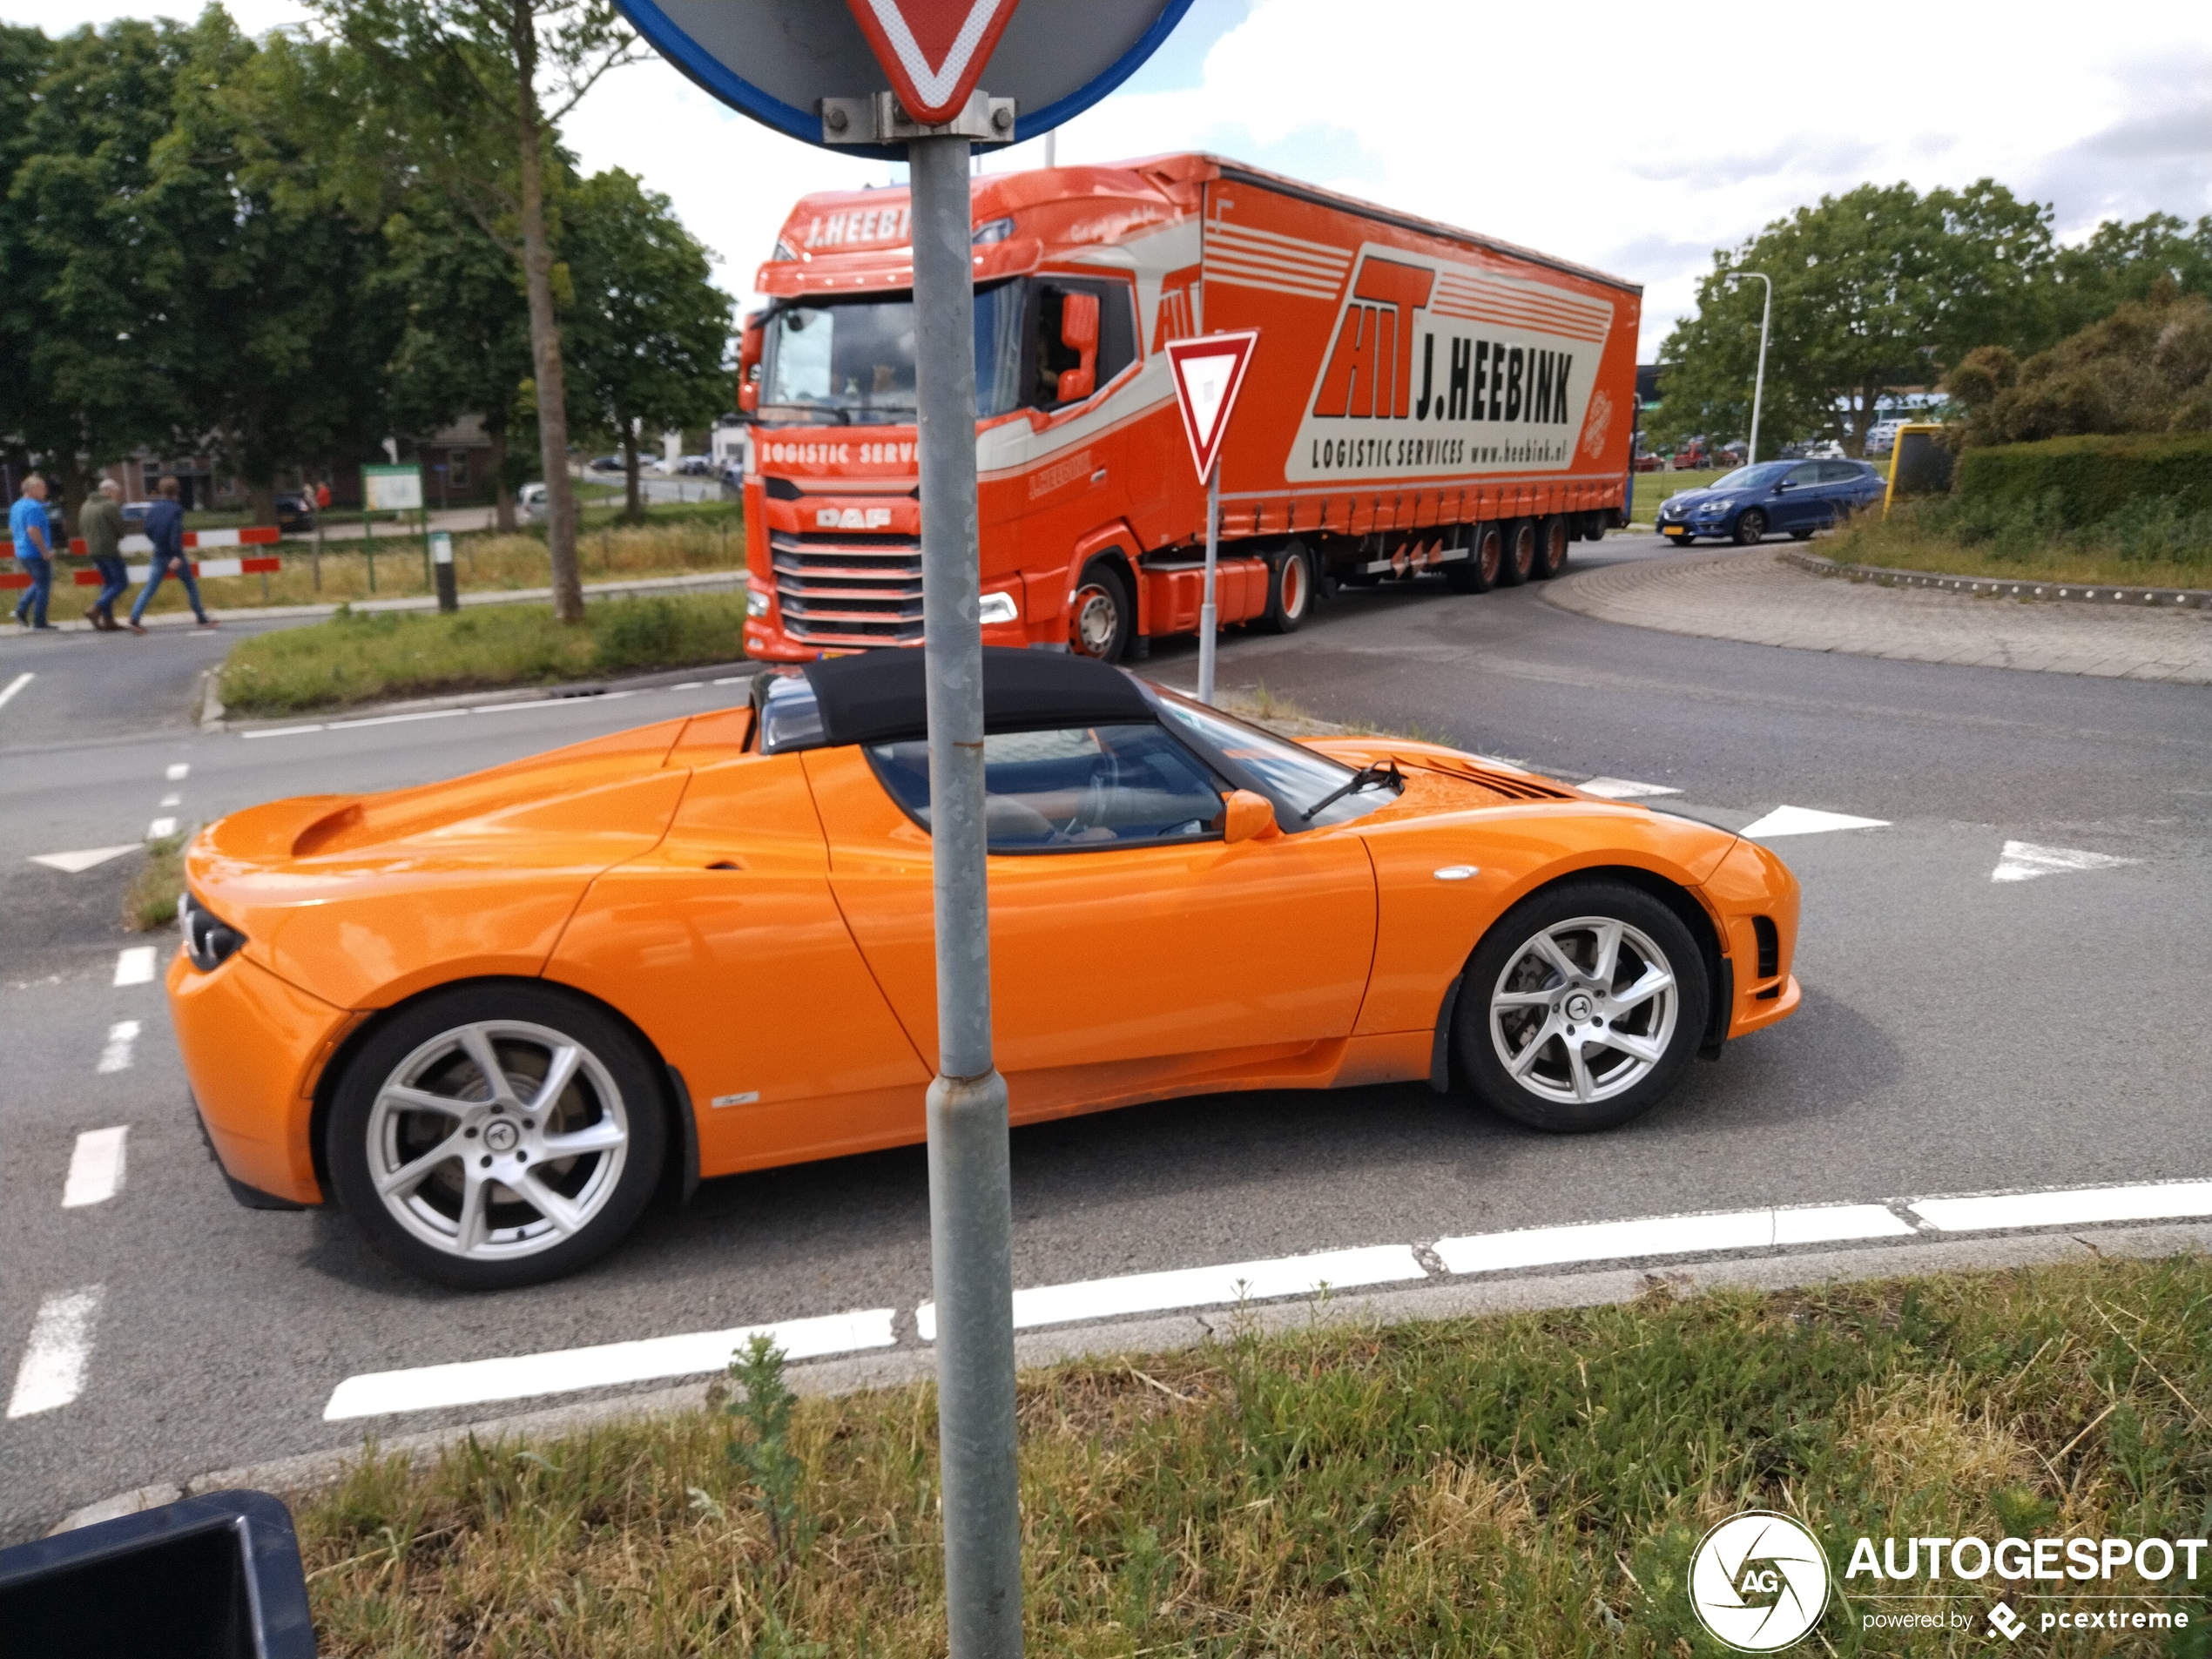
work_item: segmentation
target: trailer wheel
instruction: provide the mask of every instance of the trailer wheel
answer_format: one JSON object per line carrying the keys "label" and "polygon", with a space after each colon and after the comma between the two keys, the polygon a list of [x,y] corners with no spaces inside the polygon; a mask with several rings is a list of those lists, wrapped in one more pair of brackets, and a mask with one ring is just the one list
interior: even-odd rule
{"label": "trailer wheel", "polygon": [[1602,540],[1607,531],[1608,523],[1607,514],[1602,510],[1586,514],[1582,538],[1593,542]]}
{"label": "trailer wheel", "polygon": [[1534,555],[1530,574],[1536,580],[1548,580],[1563,571],[1568,563],[1570,541],[1568,521],[1565,516],[1555,515],[1536,521]]}
{"label": "trailer wheel", "polygon": [[1135,631],[1136,605],[1126,577],[1117,562],[1102,556],[1086,563],[1069,613],[1070,651],[1115,664],[1123,660]]}
{"label": "trailer wheel", "polygon": [[1311,611],[1315,589],[1312,557],[1302,543],[1292,542],[1285,547],[1270,573],[1267,607],[1259,624],[1265,632],[1282,634],[1294,633]]}
{"label": "trailer wheel", "polygon": [[1480,594],[1488,592],[1497,584],[1503,557],[1503,539],[1499,523],[1493,520],[1473,525],[1469,556],[1465,561],[1456,561],[1444,567],[1447,589],[1455,593]]}
{"label": "trailer wheel", "polygon": [[1516,587],[1528,580],[1534,569],[1537,544],[1536,523],[1534,519],[1521,518],[1506,522],[1502,527],[1503,553],[1500,566],[1498,582],[1500,586]]}

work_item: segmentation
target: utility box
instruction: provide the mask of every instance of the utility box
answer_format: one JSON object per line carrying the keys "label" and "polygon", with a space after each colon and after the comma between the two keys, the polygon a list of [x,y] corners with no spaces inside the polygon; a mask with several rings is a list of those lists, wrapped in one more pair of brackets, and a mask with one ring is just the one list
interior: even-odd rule
{"label": "utility box", "polygon": [[1905,424],[1897,429],[1892,450],[1889,484],[1885,502],[1885,512],[1895,501],[1918,496],[1947,494],[1951,487],[1954,457],[1939,438],[1945,428],[1940,423]]}

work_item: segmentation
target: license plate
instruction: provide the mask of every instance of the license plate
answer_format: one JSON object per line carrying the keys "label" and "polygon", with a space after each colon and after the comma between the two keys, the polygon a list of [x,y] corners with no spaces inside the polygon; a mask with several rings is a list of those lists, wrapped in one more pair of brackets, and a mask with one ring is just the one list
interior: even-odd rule
{"label": "license plate", "polygon": [[1662,529],[1662,534],[1669,536],[1680,536],[1686,533],[1683,527],[1676,526],[1669,526]]}

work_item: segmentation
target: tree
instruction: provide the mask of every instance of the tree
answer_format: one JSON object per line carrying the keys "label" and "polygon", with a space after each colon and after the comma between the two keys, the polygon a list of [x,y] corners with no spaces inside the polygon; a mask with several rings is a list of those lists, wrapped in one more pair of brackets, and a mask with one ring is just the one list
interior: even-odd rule
{"label": "tree", "polygon": [[666,196],[643,189],[637,177],[616,169],[584,180],[564,202],[563,252],[575,301],[570,328],[576,366],[570,403],[618,434],[625,462],[627,516],[641,519],[638,434],[709,424],[729,400],[725,360],[732,300],[709,281],[711,257],[677,219]]}
{"label": "tree", "polygon": [[581,622],[583,612],[568,452],[564,364],[555,288],[556,225],[549,196],[549,171],[556,168],[556,127],[605,72],[636,57],[638,44],[609,0],[312,0],[345,40],[380,67],[388,108],[368,135],[382,145],[392,169],[447,197],[517,260],[524,279],[541,451],[549,499],[549,542],[555,610],[563,621]]}
{"label": "tree", "polygon": [[1985,179],[1963,192],[1866,185],[1774,222],[1737,250],[1716,252],[1714,271],[1701,281],[1697,312],[1677,323],[1660,353],[1669,368],[1655,435],[1743,431],[1748,425],[1758,341],[1760,285],[1728,280],[1735,272],[1764,272],[1775,285],[1763,428],[1780,440],[1833,432],[1860,454],[1883,394],[1902,386],[1928,386],[1976,345],[2047,327],[2044,297],[2053,256],[2048,211]]}
{"label": "tree", "polygon": [[41,30],[0,23],[0,448],[11,448],[24,442],[32,388],[30,354],[40,328],[42,290],[32,240],[36,218],[31,204],[17,188],[22,167],[34,152],[28,133],[51,55],[51,44]]}
{"label": "tree", "polygon": [[[2161,277],[2180,293],[2212,296],[2212,214],[2199,219],[2194,227],[2173,215],[2155,212],[2134,223],[2104,220],[2084,244],[2060,248],[2056,253],[2053,339],[2064,338],[2114,313],[2126,300],[2147,300]],[[2017,352],[2033,351],[2048,341],[2006,341],[1994,337],[1980,344],[2006,346]]]}
{"label": "tree", "polygon": [[1961,438],[1966,443],[2001,443],[2078,435],[2205,431],[2212,427],[2212,303],[2201,294],[2182,294],[2171,275],[2157,280],[2146,300],[2128,300],[2088,327],[2023,361],[2004,346],[1986,346],[1969,354],[1946,377],[1946,388],[1968,412]]}

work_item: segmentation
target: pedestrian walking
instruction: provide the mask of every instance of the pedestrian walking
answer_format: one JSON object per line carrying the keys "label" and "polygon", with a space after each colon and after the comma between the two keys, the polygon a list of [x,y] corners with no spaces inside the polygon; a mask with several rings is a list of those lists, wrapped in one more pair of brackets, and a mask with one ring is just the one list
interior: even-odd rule
{"label": "pedestrian walking", "polygon": [[212,627],[218,624],[206,613],[183,543],[183,516],[179,481],[172,475],[160,479],[157,497],[147,516],[144,530],[152,546],[147,580],[132,607],[127,624],[132,632],[142,635],[147,631],[141,625],[142,616],[166,576],[173,574],[180,580],[200,627]]}
{"label": "pedestrian walking", "polygon": [[128,574],[119,545],[125,530],[120,506],[121,487],[113,479],[104,479],[96,496],[87,501],[79,523],[89,556],[103,581],[99,594],[84,615],[98,631],[121,631],[113,614],[113,605],[128,589]]}
{"label": "pedestrian walking", "polygon": [[51,631],[48,611],[53,571],[53,531],[45,504],[47,487],[42,476],[33,474],[25,479],[20,494],[10,510],[9,523],[14,558],[32,581],[14,609],[14,621],[30,631]]}

